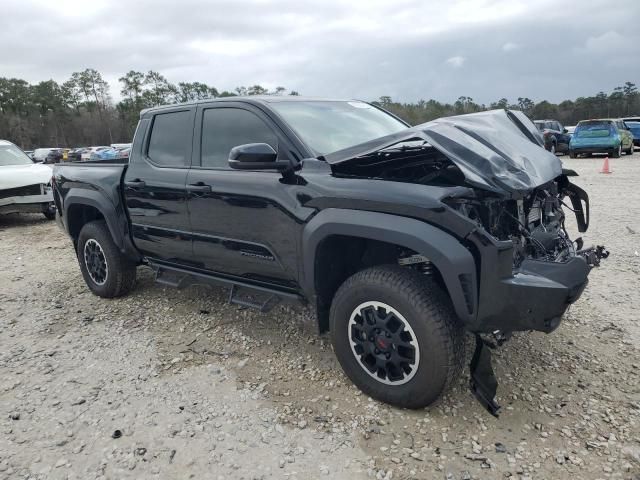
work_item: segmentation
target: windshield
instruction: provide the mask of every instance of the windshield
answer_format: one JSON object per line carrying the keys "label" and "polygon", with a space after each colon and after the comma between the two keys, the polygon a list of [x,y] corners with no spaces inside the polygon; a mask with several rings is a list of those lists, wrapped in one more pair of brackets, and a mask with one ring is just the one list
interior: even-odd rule
{"label": "windshield", "polygon": [[574,136],[579,137],[606,137],[610,135],[615,133],[614,127],[611,122],[605,121],[591,121],[587,122],[582,122],[578,124],[574,133]]}
{"label": "windshield", "polygon": [[0,166],[20,165],[24,165],[33,164],[32,160],[20,149],[16,146],[12,144],[4,144],[0,143]]}
{"label": "windshield", "polygon": [[632,121],[634,122],[627,121],[626,124],[629,128],[635,137],[640,137],[640,122]]}
{"label": "windshield", "polygon": [[272,108],[279,113],[308,146],[313,150],[316,155],[324,155],[404,130],[408,127],[399,120],[375,107],[363,102],[351,101],[279,101],[271,104]]}

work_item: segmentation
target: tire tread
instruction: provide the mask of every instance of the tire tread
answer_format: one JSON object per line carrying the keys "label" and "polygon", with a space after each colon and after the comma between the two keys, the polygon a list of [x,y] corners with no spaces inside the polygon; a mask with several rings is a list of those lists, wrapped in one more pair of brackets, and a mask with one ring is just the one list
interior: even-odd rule
{"label": "tire tread", "polygon": [[[433,279],[415,271],[395,265],[384,265],[363,270],[353,275],[345,281],[336,293],[331,309],[331,330],[335,332],[336,322],[335,307],[341,302],[355,289],[362,285],[375,285],[399,292],[411,302],[413,308],[431,323],[431,328],[435,330],[438,341],[442,342],[445,354],[443,365],[447,367],[447,376],[437,392],[425,388],[421,395],[417,395],[394,403],[405,408],[419,408],[434,402],[433,398],[439,398],[448,390],[461,373],[465,359],[465,343],[464,332],[453,309],[448,294],[441,289]],[[379,386],[385,385],[372,382],[371,388],[365,389],[367,393],[375,397]]]}
{"label": "tire tread", "polygon": [[[113,240],[105,222],[100,220],[90,222],[83,226],[78,238],[77,255],[83,276],[87,284],[94,294],[106,298],[113,298],[125,295],[134,287],[136,279],[136,265],[122,254],[118,249]],[[83,253],[84,245],[89,238],[94,238],[100,243],[106,256],[110,271],[114,276],[101,286],[95,285],[88,275],[84,264]]]}

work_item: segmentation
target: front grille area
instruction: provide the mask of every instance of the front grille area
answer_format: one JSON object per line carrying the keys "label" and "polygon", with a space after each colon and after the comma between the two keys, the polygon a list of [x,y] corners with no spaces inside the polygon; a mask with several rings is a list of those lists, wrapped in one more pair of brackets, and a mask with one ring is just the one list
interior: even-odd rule
{"label": "front grille area", "polygon": [[9,189],[0,190],[0,198],[7,198],[16,196],[39,195],[42,193],[40,184],[35,184],[26,186]]}

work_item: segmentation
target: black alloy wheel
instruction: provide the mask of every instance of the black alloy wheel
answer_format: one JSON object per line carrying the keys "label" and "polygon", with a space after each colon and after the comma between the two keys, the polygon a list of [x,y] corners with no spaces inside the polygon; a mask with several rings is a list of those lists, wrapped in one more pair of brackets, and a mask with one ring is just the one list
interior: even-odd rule
{"label": "black alloy wheel", "polygon": [[401,385],[411,380],[416,373],[420,360],[420,351],[416,336],[411,326],[401,314],[394,308],[382,302],[370,301],[361,304],[355,308],[351,315],[348,327],[348,331],[352,352],[363,368],[374,378],[382,383],[390,385]]}
{"label": "black alloy wheel", "polygon": [[107,281],[109,269],[105,255],[101,245],[94,239],[89,239],[84,246],[84,259],[86,268],[88,274],[96,285],[104,285]]}

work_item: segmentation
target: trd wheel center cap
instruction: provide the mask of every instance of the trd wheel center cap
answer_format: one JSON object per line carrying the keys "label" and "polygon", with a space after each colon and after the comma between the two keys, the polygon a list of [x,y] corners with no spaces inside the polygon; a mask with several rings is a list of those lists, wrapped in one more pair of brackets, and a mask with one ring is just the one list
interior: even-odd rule
{"label": "trd wheel center cap", "polygon": [[389,346],[390,346],[390,342],[387,339],[380,336],[377,336],[375,340],[375,344],[379,350],[386,351]]}

